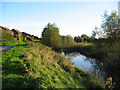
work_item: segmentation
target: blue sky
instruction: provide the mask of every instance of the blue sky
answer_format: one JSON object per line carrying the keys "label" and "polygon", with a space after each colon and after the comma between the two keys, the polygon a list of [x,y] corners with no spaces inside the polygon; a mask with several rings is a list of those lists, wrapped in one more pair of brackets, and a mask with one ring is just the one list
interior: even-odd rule
{"label": "blue sky", "polygon": [[92,31],[93,30],[95,26],[100,26],[101,22],[102,24],[102,19],[101,15],[103,15],[106,9],[108,12],[109,13],[114,10],[117,11],[118,9],[118,2],[117,0],[112,2],[112,0],[111,1],[111,2],[71,2],[36,2],[38,1],[34,2],[2,2],[2,25],[11,29],[14,28],[18,29],[19,31],[23,32],[23,31],[37,36],[40,37],[43,30],[43,29],[48,22],[53,23],[55,23],[59,29],[59,33],[62,35],[68,35],[68,34],[73,36],[79,36],[82,34],[84,34],[91,35]]}

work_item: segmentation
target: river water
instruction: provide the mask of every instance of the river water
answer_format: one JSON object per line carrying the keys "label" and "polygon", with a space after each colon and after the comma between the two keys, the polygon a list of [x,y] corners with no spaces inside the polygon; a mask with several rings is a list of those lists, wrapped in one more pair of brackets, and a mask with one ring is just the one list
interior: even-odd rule
{"label": "river water", "polygon": [[[105,75],[105,72],[100,70],[95,61],[95,59],[91,58],[89,58],[81,54],[76,52],[70,53],[66,53],[62,52],[62,55],[66,57],[66,58],[70,58],[72,62],[73,64],[74,62],[74,66],[76,66],[80,68],[85,71],[89,71],[94,72],[98,75]],[[102,63],[101,64],[102,66]]]}
{"label": "river water", "polygon": [[120,84],[119,86],[120,80],[120,74],[119,70],[113,68],[115,68],[114,66],[111,70],[111,66],[107,66],[107,63],[105,62],[101,62],[100,60],[92,59],[94,58],[89,58],[77,52],[67,53],[62,52],[62,55],[66,57],[66,58],[70,58],[72,62],[73,64],[74,62],[74,66],[76,66],[82,69],[83,70],[93,72],[98,76],[101,76],[102,79],[106,80],[106,78],[112,77],[113,78],[113,82],[117,83],[116,84],[115,86],[118,88],[119,87],[120,89]]}

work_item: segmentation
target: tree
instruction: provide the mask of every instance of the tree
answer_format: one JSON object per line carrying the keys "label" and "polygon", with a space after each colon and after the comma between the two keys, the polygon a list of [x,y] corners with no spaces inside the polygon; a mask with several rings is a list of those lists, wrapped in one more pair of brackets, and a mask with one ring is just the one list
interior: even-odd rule
{"label": "tree", "polygon": [[78,42],[83,42],[85,40],[83,38],[79,36],[75,36],[74,39],[75,42],[80,43]]}
{"label": "tree", "polygon": [[94,37],[90,37],[85,34],[80,35],[82,36],[76,36],[74,37],[74,41],[78,43],[81,42],[93,42],[95,38]]}
{"label": "tree", "polygon": [[95,38],[98,33],[98,27],[95,26],[95,30],[92,31],[92,36],[90,36]]}
{"label": "tree", "polygon": [[67,39],[67,42],[68,46],[73,44],[74,42],[73,37],[70,35],[66,35]]}
{"label": "tree", "polygon": [[88,42],[87,41],[89,37],[85,34],[82,34],[81,36],[84,40],[84,42]]}
{"label": "tree", "polygon": [[95,26],[94,30],[92,32],[92,36],[90,37],[97,38],[105,38],[106,36],[105,32],[100,28],[99,28]]}
{"label": "tree", "polygon": [[62,44],[63,46],[67,46],[67,36],[61,36],[62,40]]}
{"label": "tree", "polygon": [[109,14],[108,16],[107,12],[108,11],[106,11],[103,16],[103,22],[101,26],[102,30],[106,33],[106,37],[109,37],[116,36],[120,31],[119,19],[117,15],[117,12],[113,11],[110,16]]}
{"label": "tree", "polygon": [[47,45],[48,46],[55,48],[60,47],[62,46],[62,42],[61,38],[59,34],[59,30],[57,26],[54,24],[52,24],[48,23],[46,27],[44,29],[42,33],[42,39],[43,43]]}

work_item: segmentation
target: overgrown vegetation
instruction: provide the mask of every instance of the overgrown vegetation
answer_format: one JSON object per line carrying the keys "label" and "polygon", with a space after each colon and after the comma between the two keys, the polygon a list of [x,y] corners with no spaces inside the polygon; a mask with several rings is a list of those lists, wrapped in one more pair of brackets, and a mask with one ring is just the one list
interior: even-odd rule
{"label": "overgrown vegetation", "polygon": [[30,37],[26,37],[21,35],[22,36],[18,36],[17,34],[12,35],[9,31],[6,31],[2,29],[0,29],[1,34],[0,41],[0,45],[4,46],[9,45],[15,45],[29,41],[35,42],[39,42],[41,40],[39,40],[37,36],[36,38],[38,39],[34,39],[32,35]]}
{"label": "overgrown vegetation", "polygon": [[[15,36],[15,38],[7,32],[3,30],[2,35],[3,33],[2,41],[5,42],[3,45],[11,45],[16,44],[16,46],[10,50],[7,51],[2,53],[3,55],[2,60],[3,58],[3,88],[34,88],[32,87],[39,88],[103,88],[105,84],[101,81],[95,76],[87,72],[85,72],[78,68],[73,66],[73,65],[69,58],[66,58],[62,56],[58,53],[54,52],[52,49],[58,48],[62,49],[66,52],[72,52],[76,51],[89,57],[95,58],[98,65],[99,66],[100,66],[102,62],[102,68],[110,77],[115,78],[115,79],[119,84],[120,80],[118,78],[120,74],[119,72],[118,72],[120,68],[119,66],[120,62],[119,57],[120,59],[120,23],[118,17],[114,11],[111,15],[104,14],[104,21],[102,25],[101,26],[100,30],[97,31],[98,28],[94,31],[92,37],[88,37],[88,36],[84,34],[80,37],[80,36],[74,38],[69,35],[65,36],[60,36],[58,26],[57,28],[55,24],[52,24],[48,23],[48,24],[44,29],[42,33],[42,45],[39,41],[39,40],[34,43],[34,39],[30,38],[25,38],[21,36]],[[118,76],[111,74],[111,70],[115,74],[116,72]],[[95,39],[96,34],[100,38],[96,39]],[[28,42],[25,45],[26,41],[31,41],[33,42]],[[87,43],[87,42],[91,42],[92,43]],[[22,43],[20,42],[24,42],[24,44]],[[73,42],[76,41],[77,43]],[[83,43],[78,43],[81,42]]]}
{"label": "overgrown vegetation", "polygon": [[[75,51],[80,52],[80,53],[85,55],[86,56],[97,59],[96,61],[98,65],[103,70],[107,73],[106,78],[111,77],[113,77],[115,82],[120,83],[119,75],[120,75],[119,71],[120,67],[119,65],[120,63],[120,58],[119,60],[120,56],[120,22],[116,13],[117,12],[112,12],[111,15],[109,15],[105,12],[104,16],[103,17],[103,23],[101,25],[100,29],[98,28],[97,27],[95,31],[93,31],[93,34],[94,38],[97,34],[98,39],[94,40],[93,44],[91,45],[83,45],[85,46],[79,45],[74,45],[70,47],[66,48],[66,50],[64,51],[68,52]],[[116,88],[120,88],[118,84],[115,85]],[[103,64],[102,67],[100,66],[101,62]]]}
{"label": "overgrown vegetation", "polygon": [[8,45],[13,45],[11,44],[17,43],[17,41],[12,35],[12,34],[7,31],[0,29],[2,34],[1,33],[2,37],[0,39],[1,43],[0,41],[1,45],[6,45],[4,44],[8,43]]}
{"label": "overgrown vegetation", "polygon": [[70,59],[64,57],[58,53],[54,52],[50,47],[45,46],[40,43],[36,42],[36,43],[31,42],[27,42],[27,45],[26,43],[17,45],[13,48],[5,52],[2,52],[2,64],[3,62],[2,75],[3,89],[8,88],[37,88],[35,89],[42,88],[87,88],[102,88],[104,87],[104,83],[96,78],[95,80],[95,76],[90,75],[78,68],[73,66],[73,65],[70,60]]}

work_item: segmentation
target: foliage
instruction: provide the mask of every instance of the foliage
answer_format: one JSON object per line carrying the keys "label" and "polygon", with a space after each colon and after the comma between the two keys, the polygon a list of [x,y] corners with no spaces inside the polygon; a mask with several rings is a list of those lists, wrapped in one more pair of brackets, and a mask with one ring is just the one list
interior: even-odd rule
{"label": "foliage", "polygon": [[[27,41],[27,37],[15,35],[14,36],[18,41],[19,42],[26,42]],[[28,38],[28,40],[29,40],[29,39]]]}
{"label": "foliage", "polygon": [[27,37],[24,37],[23,35],[23,41],[26,42],[27,41]]}
{"label": "foliage", "polygon": [[[87,88],[102,88],[103,86],[95,82],[91,82],[91,81],[87,73],[86,73],[80,69],[73,66],[73,65],[68,58],[66,58],[55,52],[49,47],[45,46],[38,42],[35,43],[31,42],[27,42],[27,44],[21,44],[17,45],[13,48],[5,52],[2,52],[2,61],[3,65],[2,72],[3,75],[2,80],[2,87],[3,89],[10,88],[33,88],[37,89],[42,88]],[[89,79],[89,83],[88,81]]]}
{"label": "foliage", "polygon": [[119,19],[117,14],[118,13],[114,11],[110,13],[112,14],[108,15],[107,12],[108,11],[105,11],[104,15],[101,17],[103,17],[103,21],[102,22],[104,23],[102,23],[100,28],[96,27],[95,26],[95,30],[93,30],[92,36],[94,36],[94,35],[98,37],[99,38],[111,38],[109,37],[113,38],[117,38],[115,37],[120,36],[120,27],[119,23],[120,25]]}
{"label": "foliage", "polygon": [[46,27],[44,29],[42,33],[42,41],[43,41],[45,45],[55,48],[56,47],[61,47],[62,45],[61,37],[60,37],[58,28],[57,28],[55,24],[51,24],[49,22]]}
{"label": "foliage", "polygon": [[64,47],[73,45],[74,43],[73,37],[69,35],[65,35],[67,36],[61,36],[62,40],[62,46]]}
{"label": "foliage", "polygon": [[0,29],[2,32],[2,36],[1,40],[2,38],[2,43],[13,43],[17,42],[14,37],[15,36],[11,36],[13,35],[7,31]]}
{"label": "foliage", "polygon": [[74,42],[75,40],[78,44],[78,42],[83,42],[84,40],[82,37],[78,36],[79,37],[75,36],[74,38]]}
{"label": "foliage", "polygon": [[113,11],[110,16],[109,14],[108,16],[107,12],[105,12],[103,18],[103,22],[101,26],[101,27],[106,34],[107,38],[108,37],[114,36],[115,32],[116,34],[120,32],[120,28],[119,24],[118,20],[119,21],[117,14],[118,13]]}
{"label": "foliage", "polygon": [[95,39],[95,37],[90,37],[85,34],[80,35],[82,36],[76,36],[74,37],[74,41],[78,42],[76,43],[83,42],[93,42]]}

